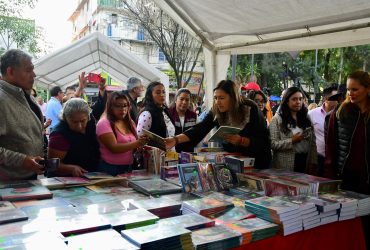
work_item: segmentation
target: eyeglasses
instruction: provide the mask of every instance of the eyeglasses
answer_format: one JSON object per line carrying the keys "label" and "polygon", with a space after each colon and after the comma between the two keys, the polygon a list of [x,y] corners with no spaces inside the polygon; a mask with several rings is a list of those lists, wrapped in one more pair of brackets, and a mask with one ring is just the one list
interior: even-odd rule
{"label": "eyeglasses", "polygon": [[122,105],[118,105],[114,104],[113,106],[118,109],[125,109],[129,107],[127,104]]}

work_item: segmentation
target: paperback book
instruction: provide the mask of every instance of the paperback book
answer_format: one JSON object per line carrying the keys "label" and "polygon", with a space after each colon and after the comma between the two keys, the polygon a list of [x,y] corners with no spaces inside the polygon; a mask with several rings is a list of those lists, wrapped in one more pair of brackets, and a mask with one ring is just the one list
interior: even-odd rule
{"label": "paperback book", "polygon": [[220,126],[214,134],[210,137],[208,141],[211,142],[222,142],[225,140],[223,139],[225,135],[230,134],[232,135],[239,134],[239,133],[241,130],[240,128],[228,126]]}

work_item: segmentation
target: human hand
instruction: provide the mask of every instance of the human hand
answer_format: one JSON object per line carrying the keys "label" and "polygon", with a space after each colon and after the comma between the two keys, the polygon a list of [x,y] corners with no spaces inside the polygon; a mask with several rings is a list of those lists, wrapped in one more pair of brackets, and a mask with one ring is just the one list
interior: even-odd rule
{"label": "human hand", "polygon": [[84,173],[87,173],[88,171],[77,165],[69,165],[70,171],[71,171],[71,175],[74,177],[82,177]]}
{"label": "human hand", "polygon": [[40,165],[38,162],[42,160],[43,160],[43,158],[39,156],[34,157],[32,156],[26,156],[26,157],[23,162],[22,167],[32,171],[36,173],[38,175],[43,174],[45,170],[43,165]]}
{"label": "human hand", "polygon": [[223,137],[223,138],[225,141],[234,145],[239,145],[241,141],[241,136],[237,134],[225,134]]}
{"label": "human hand", "polygon": [[170,149],[172,148],[176,145],[176,141],[174,137],[169,137],[164,139],[166,147],[166,149]]}
{"label": "human hand", "polygon": [[101,78],[101,80],[99,84],[99,90],[101,91],[105,91],[106,85],[106,79],[105,78]]}
{"label": "human hand", "polygon": [[141,135],[137,140],[138,146],[137,148],[143,147],[145,145],[149,142],[149,138],[145,135]]}
{"label": "human hand", "polygon": [[44,124],[44,129],[45,129],[51,125],[52,121],[51,119],[47,119],[45,123]]}
{"label": "human hand", "polygon": [[79,87],[80,89],[84,89],[87,85],[87,80],[85,76],[85,72],[81,72],[81,74],[79,76]]}
{"label": "human hand", "polygon": [[297,143],[303,140],[304,139],[304,135],[303,134],[298,132],[299,133],[294,134],[292,137],[292,143]]}

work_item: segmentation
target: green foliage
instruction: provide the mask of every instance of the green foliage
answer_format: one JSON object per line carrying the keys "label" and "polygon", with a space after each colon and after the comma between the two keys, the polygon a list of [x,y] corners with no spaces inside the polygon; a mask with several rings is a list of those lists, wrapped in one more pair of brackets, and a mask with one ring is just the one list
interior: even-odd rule
{"label": "green foliage", "polygon": [[[286,69],[282,65],[284,61],[291,74],[287,79],[294,80],[291,76],[296,76],[296,81],[311,87],[312,91],[319,93],[320,89],[327,87],[333,83],[342,83],[346,83],[346,76],[350,73],[356,70],[362,70],[369,71],[370,67],[370,45],[363,45],[359,46],[342,48],[331,48],[318,50],[318,63],[315,71],[315,50],[301,51],[295,59],[287,53],[281,53],[259,54],[254,55],[254,72],[257,77],[257,81],[261,87],[269,87],[273,95],[279,95],[284,87],[283,83]],[[236,81],[240,81],[240,83],[246,83],[249,79],[251,70],[251,55],[238,55],[236,71]],[[228,71],[228,77],[231,78],[231,62]],[[341,67],[341,59],[343,56],[343,64]]]}
{"label": "green foliage", "polygon": [[37,29],[33,20],[23,19],[15,17],[4,16],[0,16],[0,37],[2,40],[5,47],[4,49],[7,50],[13,47],[26,50],[33,54],[40,52],[40,48],[38,46],[37,39],[42,35]]}

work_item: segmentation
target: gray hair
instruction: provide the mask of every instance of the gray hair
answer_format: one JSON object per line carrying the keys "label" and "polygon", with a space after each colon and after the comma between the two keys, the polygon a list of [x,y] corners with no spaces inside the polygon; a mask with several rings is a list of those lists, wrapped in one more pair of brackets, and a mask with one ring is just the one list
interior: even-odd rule
{"label": "gray hair", "polygon": [[78,98],[73,98],[69,100],[63,105],[63,108],[60,114],[60,119],[61,121],[65,121],[73,115],[73,114],[78,112],[85,113],[89,116],[90,112],[90,109],[88,104],[85,100]]}
{"label": "gray hair", "polygon": [[32,57],[30,55],[23,51],[18,49],[12,49],[10,50],[9,50],[2,55],[0,59],[1,68],[1,72],[2,76],[5,76],[7,71],[8,66],[9,67],[13,68],[17,68],[21,67],[23,61],[28,60],[32,61]]}
{"label": "gray hair", "polygon": [[139,78],[135,77],[130,77],[127,82],[127,90],[132,90],[132,89],[141,85],[142,85],[142,81]]}

